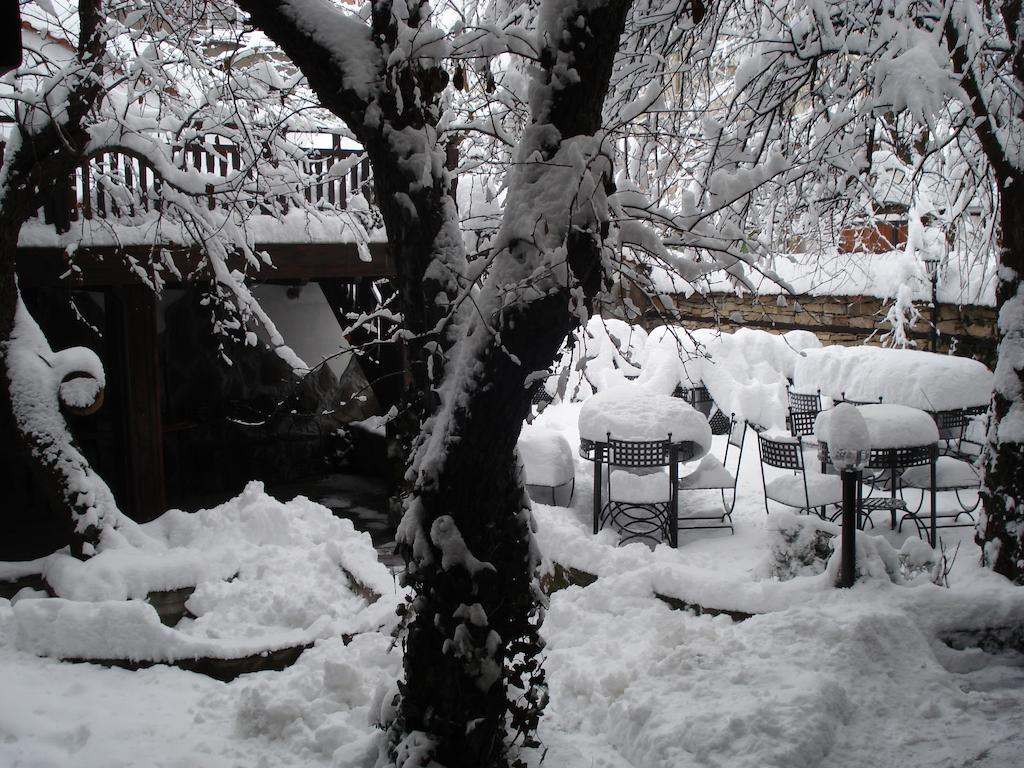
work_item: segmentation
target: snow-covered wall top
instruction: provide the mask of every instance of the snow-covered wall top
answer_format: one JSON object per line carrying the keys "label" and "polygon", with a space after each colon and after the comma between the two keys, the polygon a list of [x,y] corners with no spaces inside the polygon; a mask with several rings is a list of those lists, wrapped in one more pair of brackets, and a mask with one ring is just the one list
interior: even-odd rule
{"label": "snow-covered wall top", "polygon": [[[897,250],[883,253],[819,254],[810,253],[782,254],[775,257],[770,267],[791,286],[796,295],[827,296],[870,296],[882,299],[893,298],[901,286],[909,288],[911,298],[916,301],[929,301],[931,297],[931,281],[925,265],[916,255]],[[980,260],[976,261],[961,260],[950,254],[947,264],[940,266],[937,287],[938,299],[942,303],[995,306],[995,281],[992,265]],[[657,287],[663,292],[690,295],[695,287],[662,270],[655,273]],[[760,295],[774,295],[787,292],[771,279],[752,271],[748,276]],[[720,276],[698,287],[701,292],[735,293],[735,287]]]}

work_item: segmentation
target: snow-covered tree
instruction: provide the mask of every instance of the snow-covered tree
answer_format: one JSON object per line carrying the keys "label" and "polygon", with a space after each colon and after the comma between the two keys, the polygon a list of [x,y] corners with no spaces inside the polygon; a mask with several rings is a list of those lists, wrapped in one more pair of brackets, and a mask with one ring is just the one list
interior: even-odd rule
{"label": "snow-covered tree", "polygon": [[943,20],[941,31],[954,71],[965,94],[971,124],[985,155],[999,195],[999,266],[996,291],[998,313],[998,357],[986,452],[983,491],[984,514],[979,522],[979,542],[984,548],[984,559],[993,569],[1020,584],[1024,584],[1024,225],[1020,213],[1024,208],[1024,16],[1020,2],[980,3],[961,0],[944,9],[939,5],[934,18]]}
{"label": "snow-covered tree", "polygon": [[[235,6],[208,0],[166,3],[155,0],[84,0],[77,4],[51,0],[22,3],[24,58],[0,85],[5,147],[0,182],[0,357],[3,382],[0,411],[6,434],[19,435],[37,485],[50,496],[55,508],[70,511],[73,551],[87,557],[121,518],[110,491],[74,444],[60,409],[88,408],[102,394],[103,372],[99,361],[85,350],[53,352],[18,296],[15,263],[20,233],[65,179],[73,178],[91,158],[90,179],[120,215],[79,220],[83,242],[97,232],[118,243],[149,243],[148,258],[124,256],[126,269],[157,291],[168,273],[181,278],[182,263],[174,254],[201,244],[202,257],[186,277],[206,286],[219,329],[255,344],[252,323],[263,324],[277,352],[295,369],[302,367],[246,287],[246,277],[266,266],[249,224],[253,217],[299,210],[366,238],[357,216],[308,206],[302,192],[314,179],[298,133],[317,130],[326,118],[340,124],[313,101],[302,80],[267,43],[245,38]],[[197,166],[193,158],[230,149],[237,161],[224,173]],[[349,169],[338,163],[330,172],[343,175]]]}
{"label": "snow-covered tree", "polygon": [[[515,445],[530,404],[530,387],[606,286],[624,205],[635,204],[641,196],[614,197],[613,143],[607,130],[606,98],[628,41],[641,42],[652,27],[628,0],[479,5],[480,14],[433,12],[427,2],[382,0],[351,10],[324,0],[238,0],[255,24],[275,40],[307,77],[323,104],[344,119],[371,159],[379,203],[398,270],[405,339],[415,367],[405,409],[423,420],[407,474],[413,487],[397,537],[409,560],[407,579],[416,592],[406,615],[405,678],[383,704],[382,723],[388,730],[386,758],[397,765],[487,766],[507,764],[510,732],[531,733],[544,701],[537,632],[541,611],[530,511],[515,457]],[[451,134],[481,130],[504,147],[495,159],[510,162],[508,174],[491,191],[493,226],[467,258],[445,156]],[[473,115],[454,116],[453,91],[479,84]],[[693,25],[682,2],[664,11],[682,27]],[[661,67],[657,56],[638,54],[647,69]]]}
{"label": "snow-covered tree", "polygon": [[[786,0],[739,0],[712,4],[715,27],[727,31],[715,56],[727,56],[733,77],[703,109],[705,149],[694,193],[698,199],[727,198],[729,216],[718,220],[751,244],[778,248],[789,236],[833,238],[836,215],[870,216],[885,212],[887,193],[898,183],[904,208],[918,234],[925,217],[955,236],[957,250],[971,249],[985,257],[997,251],[998,362],[985,463],[984,506],[978,538],[993,569],[1024,584],[1024,474],[1021,470],[1024,435],[1024,299],[1020,295],[1020,274],[1024,264],[1024,232],[1018,219],[1021,160],[1023,64],[1019,3],[937,2],[931,0],[839,1],[808,4]],[[923,235],[910,244],[924,251],[929,247]]]}

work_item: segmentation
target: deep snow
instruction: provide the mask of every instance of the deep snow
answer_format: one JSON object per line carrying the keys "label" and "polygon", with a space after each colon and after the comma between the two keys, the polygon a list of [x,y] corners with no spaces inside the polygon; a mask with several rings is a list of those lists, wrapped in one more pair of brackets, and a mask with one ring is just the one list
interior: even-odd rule
{"label": "deep snow", "polygon": [[[599,576],[589,587],[572,586],[552,594],[543,631],[551,699],[540,732],[545,748],[524,754],[531,768],[838,767],[1013,766],[1024,752],[1024,654],[953,648],[941,640],[958,631],[1024,626],[1024,592],[979,566],[971,529],[941,530],[941,543],[953,561],[947,589],[932,584],[926,571],[933,554],[908,524],[902,534],[882,527],[857,536],[861,580],[849,591],[832,587],[837,563],[824,552],[799,549],[835,526],[764,507],[756,439],[748,433],[739,479],[734,532],[681,530],[678,548],[617,545],[612,531],[591,535],[592,466],[577,455],[581,402],[551,404],[529,431],[562,437],[553,456],[523,456],[576,473],[571,506],[533,505],[545,571],[557,564]],[[49,573],[64,597],[60,601],[27,590],[0,605],[0,767],[20,768],[170,766],[374,766],[380,733],[372,724],[391,697],[402,659],[390,636],[401,592],[366,537],[309,500],[275,501],[255,483],[234,501],[194,516],[176,512],[129,532],[121,546],[104,551],[87,567],[60,555],[25,566],[0,566],[3,579],[33,570]],[[284,672],[256,672],[226,684],[163,665],[136,672],[59,661],[52,655],[176,658],[198,650],[228,653],[300,641],[316,643]],[[202,583],[188,605],[196,616],[173,630],[162,627],[140,597],[148,588],[176,586],[184,576]],[[675,610],[656,594],[673,601],[756,615],[745,621]],[[717,492],[682,492],[683,511],[713,511],[721,503]],[[712,452],[721,457],[726,437],[712,439]],[[359,592],[359,583],[381,595],[376,601]]]}

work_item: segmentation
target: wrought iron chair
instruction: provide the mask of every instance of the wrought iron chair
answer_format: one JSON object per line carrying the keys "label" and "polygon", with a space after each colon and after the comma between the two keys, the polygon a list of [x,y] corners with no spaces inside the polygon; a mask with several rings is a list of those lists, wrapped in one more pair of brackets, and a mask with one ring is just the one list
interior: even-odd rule
{"label": "wrought iron chair", "polygon": [[716,406],[709,392],[706,387],[702,385],[686,388],[679,386],[673,391],[673,396],[684,400],[697,410],[709,418],[711,417]]}
{"label": "wrought iron chair", "polygon": [[879,404],[883,403],[883,398],[880,394],[876,400],[858,400],[847,398],[846,393],[842,391],[840,398],[834,400],[834,404],[837,405],[843,403],[847,403],[855,406],[860,405],[864,405]]}
{"label": "wrought iron chair", "polygon": [[[974,513],[980,502],[980,473],[971,463],[951,456],[939,456],[935,463],[935,492],[953,492],[960,509],[936,514],[936,528],[973,527],[976,522]],[[905,511],[899,522],[900,532],[904,521],[910,519],[917,527],[920,536],[930,528],[930,516],[922,514],[925,498],[931,490],[931,475],[929,466],[908,467],[900,477],[901,488],[913,488],[921,491],[920,501],[915,509]],[[961,493],[973,493],[973,499],[962,497]]]}
{"label": "wrought iron chair", "polygon": [[822,409],[821,402],[821,393],[818,389],[815,394],[802,393],[794,391],[791,386],[787,386],[787,392],[788,406],[791,411],[807,411],[818,412]]}
{"label": "wrought iron chair", "polygon": [[[642,442],[617,440],[609,435],[602,449],[605,453],[603,460],[610,466],[606,478],[606,501],[600,509],[595,509],[595,533],[608,524],[620,533],[620,544],[638,541],[654,544],[664,542],[675,548],[677,541],[677,533],[673,520],[677,502],[677,490],[672,480],[678,473],[679,449],[671,440]],[[668,474],[662,470],[666,467],[670,468]]]}
{"label": "wrought iron chair", "polygon": [[[770,513],[769,500],[794,508],[799,512],[815,510],[820,517],[827,518],[826,507],[842,504],[842,483],[839,476],[807,472],[802,437],[770,437],[758,432],[758,440],[766,513]],[[767,481],[764,470],[765,466],[791,470],[791,474]]]}
{"label": "wrought iron chair", "polygon": [[524,467],[527,493],[535,501],[556,506],[567,506],[571,503],[575,487],[575,465],[572,448],[564,436],[556,431],[534,426],[521,432],[517,447]]}
{"label": "wrought iron chair", "polygon": [[973,460],[980,452],[981,446],[980,442],[969,438],[968,429],[976,418],[981,417],[988,411],[986,406],[974,407],[933,412],[932,415],[939,430],[940,439],[944,444],[941,450],[942,455],[953,456],[960,459]]}
{"label": "wrought iron chair", "polygon": [[791,435],[795,437],[805,437],[814,435],[815,422],[820,411],[815,411],[795,410],[790,407],[787,423]]}
{"label": "wrought iron chair", "polygon": [[681,509],[677,522],[678,530],[727,528],[734,533],[731,514],[735,506],[737,480],[742,459],[747,423],[736,419],[734,414],[727,416],[717,407],[709,422],[713,435],[728,435],[722,460],[709,453],[704,456],[694,471],[678,480],[678,491],[720,491],[723,510],[722,514],[683,514]]}

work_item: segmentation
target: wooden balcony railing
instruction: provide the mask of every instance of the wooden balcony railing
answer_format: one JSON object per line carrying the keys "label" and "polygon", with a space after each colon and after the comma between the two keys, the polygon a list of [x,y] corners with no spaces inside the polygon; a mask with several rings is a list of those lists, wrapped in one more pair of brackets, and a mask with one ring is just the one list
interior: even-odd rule
{"label": "wooden balcony railing", "polygon": [[[62,180],[56,180],[51,193],[39,212],[39,218],[61,233],[68,231],[72,223],[81,220],[133,217],[145,212],[162,210],[161,179],[146,159],[123,152],[105,152],[80,164],[73,174]],[[360,154],[352,150],[335,148],[312,150],[303,162],[305,174],[311,181],[310,185],[281,194],[274,194],[272,199],[251,199],[247,205],[260,207],[264,213],[283,212],[300,203],[299,196],[317,208],[345,209],[351,192],[364,189],[370,175],[369,162],[365,158],[342,175],[330,174],[332,166]],[[179,147],[174,154],[178,167],[225,177],[241,171],[241,155],[237,146],[203,146]],[[210,211],[225,205],[211,185],[207,185],[206,205]],[[4,150],[0,141],[0,156]]]}

